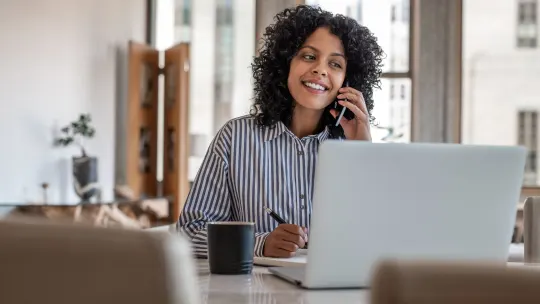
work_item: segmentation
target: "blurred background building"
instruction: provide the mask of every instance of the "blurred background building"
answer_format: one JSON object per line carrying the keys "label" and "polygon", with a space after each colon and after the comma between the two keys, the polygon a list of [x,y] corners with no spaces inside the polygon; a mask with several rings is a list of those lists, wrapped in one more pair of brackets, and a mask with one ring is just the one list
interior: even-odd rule
{"label": "blurred background building", "polygon": [[463,128],[462,137],[464,143],[472,144],[522,145],[528,147],[529,153],[525,170],[524,185],[535,186],[539,184],[538,167],[538,111],[540,107],[540,95],[537,88],[540,83],[540,51],[538,47],[538,15],[539,9],[537,0],[501,1],[471,0],[464,2],[463,21],[464,25],[463,42]]}

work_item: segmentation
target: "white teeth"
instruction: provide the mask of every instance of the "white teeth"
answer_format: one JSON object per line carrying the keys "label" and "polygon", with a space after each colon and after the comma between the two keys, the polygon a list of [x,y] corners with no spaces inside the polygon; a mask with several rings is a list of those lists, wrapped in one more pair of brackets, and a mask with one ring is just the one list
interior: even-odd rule
{"label": "white teeth", "polygon": [[321,85],[309,82],[304,82],[305,85],[311,88],[322,91],[323,91],[327,90],[322,86]]}

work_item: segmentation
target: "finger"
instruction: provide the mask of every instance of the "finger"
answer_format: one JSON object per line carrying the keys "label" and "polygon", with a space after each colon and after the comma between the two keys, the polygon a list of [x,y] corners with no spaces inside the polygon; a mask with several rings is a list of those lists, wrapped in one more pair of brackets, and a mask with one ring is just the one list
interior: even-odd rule
{"label": "finger", "polygon": [[349,101],[340,100],[339,103],[341,105],[351,110],[358,120],[363,121],[365,121],[366,115],[365,113],[360,110],[357,106]]}
{"label": "finger", "polygon": [[282,240],[277,243],[276,244],[276,248],[277,248],[290,252],[295,252],[301,247],[296,244],[295,243],[284,240]]}
{"label": "finger", "polygon": [[286,232],[281,236],[282,241],[283,240],[296,245],[298,249],[299,248],[303,248],[305,244],[305,236],[303,236]]}
{"label": "finger", "polygon": [[369,116],[368,109],[367,111],[367,106],[363,95],[360,91],[359,94],[359,98],[357,106],[359,106],[360,110],[365,113],[366,116]]}
{"label": "finger", "polygon": [[296,255],[296,252],[294,252],[288,251],[277,247],[272,249],[269,255],[271,256],[269,257],[284,258],[288,258],[292,257]]}
{"label": "finger", "polygon": [[[344,87],[346,88],[342,88],[338,91],[341,93],[349,93],[355,96],[354,100],[358,101],[361,104],[357,105],[362,109],[364,107],[365,109],[365,100],[362,92],[351,87]],[[366,110],[367,112],[367,107]]]}
{"label": "finger", "polygon": [[304,236],[305,234],[303,230],[300,226],[292,224],[283,224],[279,225],[279,227],[288,232],[292,234],[301,235],[299,236]]}
{"label": "finger", "polygon": [[342,93],[336,96],[337,99],[342,99],[340,100],[346,99],[350,101],[355,101],[359,99],[359,96],[352,93],[346,92],[347,93]]}
{"label": "finger", "polygon": [[363,96],[359,91],[356,95],[356,93],[347,92],[345,93],[340,94],[336,97],[339,99],[346,99],[354,104],[363,112],[367,115],[367,108]]}
{"label": "finger", "polygon": [[351,93],[357,95],[361,95],[361,92],[351,87],[342,87],[344,88],[340,88],[339,91],[341,93]]}

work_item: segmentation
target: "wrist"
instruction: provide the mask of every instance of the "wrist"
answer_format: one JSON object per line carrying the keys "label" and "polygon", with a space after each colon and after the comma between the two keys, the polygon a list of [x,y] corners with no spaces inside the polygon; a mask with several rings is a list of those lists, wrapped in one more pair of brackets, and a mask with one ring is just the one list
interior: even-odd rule
{"label": "wrist", "polygon": [[256,256],[264,256],[266,241],[267,238],[269,234],[269,232],[264,232],[266,233],[260,233],[256,235],[255,243],[254,254]]}

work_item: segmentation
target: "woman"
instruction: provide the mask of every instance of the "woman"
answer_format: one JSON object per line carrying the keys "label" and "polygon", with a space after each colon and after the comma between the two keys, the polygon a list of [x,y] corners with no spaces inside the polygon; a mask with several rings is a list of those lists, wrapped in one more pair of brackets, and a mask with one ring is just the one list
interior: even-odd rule
{"label": "woman", "polygon": [[[206,223],[210,221],[255,221],[256,236],[255,256],[288,257],[293,256],[298,248],[303,248],[308,240],[309,221],[312,209],[312,197],[318,146],[326,139],[343,137],[348,140],[371,140],[369,127],[373,105],[373,88],[379,86],[383,53],[372,33],[352,19],[308,6],[299,6],[293,9],[287,9],[275,16],[276,23],[266,28],[260,53],[252,65],[255,87],[254,105],[250,116],[233,119],[224,125],[211,144],[189,194],[178,223],[179,229],[191,238],[196,254],[206,256]],[[340,127],[334,127],[338,112],[334,107],[336,98],[340,99],[339,104],[350,110],[354,115],[340,120]],[[269,206],[289,223],[278,225],[264,210]]]}

